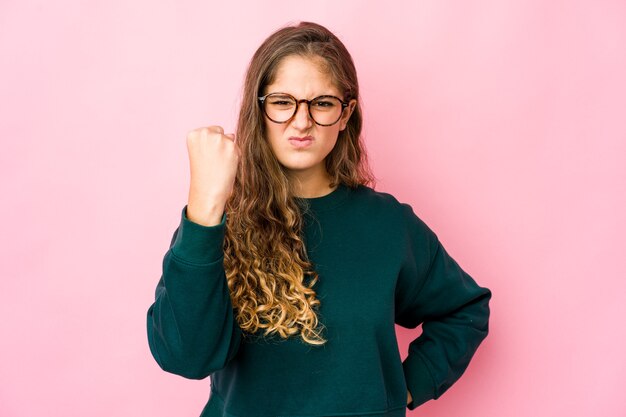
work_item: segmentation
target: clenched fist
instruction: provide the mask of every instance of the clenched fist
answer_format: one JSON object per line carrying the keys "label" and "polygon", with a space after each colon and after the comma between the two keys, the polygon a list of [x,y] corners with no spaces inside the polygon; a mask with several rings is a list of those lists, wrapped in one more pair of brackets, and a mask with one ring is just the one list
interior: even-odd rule
{"label": "clenched fist", "polygon": [[187,133],[187,146],[189,157],[191,174],[189,196],[187,208],[187,216],[190,221],[206,226],[212,226],[220,223],[226,202],[232,191],[239,161],[240,153],[233,134],[224,134],[223,128],[219,126],[200,127]]}

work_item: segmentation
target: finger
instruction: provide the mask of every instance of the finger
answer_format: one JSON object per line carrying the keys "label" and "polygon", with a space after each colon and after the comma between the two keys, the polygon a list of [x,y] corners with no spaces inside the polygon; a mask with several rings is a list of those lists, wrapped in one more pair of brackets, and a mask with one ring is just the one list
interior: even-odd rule
{"label": "finger", "polygon": [[220,133],[218,134],[223,134],[224,132],[223,128],[220,126],[210,126],[208,129],[213,132]]}
{"label": "finger", "polygon": [[232,140],[233,142],[235,139],[235,135],[234,133],[231,133],[223,135],[225,136]]}

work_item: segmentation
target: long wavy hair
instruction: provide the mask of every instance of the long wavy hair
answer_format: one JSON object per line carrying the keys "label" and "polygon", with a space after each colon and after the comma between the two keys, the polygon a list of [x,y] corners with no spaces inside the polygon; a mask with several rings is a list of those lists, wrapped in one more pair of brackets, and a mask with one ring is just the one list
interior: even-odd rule
{"label": "long wavy hair", "polygon": [[325,167],[332,181],[331,188],[341,183],[353,189],[360,184],[373,186],[375,180],[368,165],[365,149],[361,141],[362,118],[356,69],[349,53],[341,41],[325,27],[311,22],[301,22],[295,26],[283,27],[268,37],[253,55],[246,74],[237,128],[237,142],[241,152],[240,162],[232,192],[226,205],[227,220],[224,245],[224,265],[232,302],[239,327],[246,333],[252,334],[264,328],[264,335],[278,335],[283,339],[299,334],[303,341],[312,345],[324,345],[323,326],[317,315],[320,302],[316,297],[314,286],[319,278],[307,256],[302,236],[302,208],[295,199],[285,170],[274,155],[266,138],[264,114],[257,100],[265,87],[273,82],[279,65],[285,57],[294,55],[310,58],[322,58],[323,68],[335,82],[345,101],[356,99],[357,103],[345,129],[339,132],[337,143],[325,160]]}

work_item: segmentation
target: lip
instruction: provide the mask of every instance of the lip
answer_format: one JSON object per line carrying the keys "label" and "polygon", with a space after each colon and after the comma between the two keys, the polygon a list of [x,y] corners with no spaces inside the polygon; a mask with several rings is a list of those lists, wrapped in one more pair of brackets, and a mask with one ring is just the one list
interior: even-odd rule
{"label": "lip", "polygon": [[313,143],[313,139],[314,140],[312,136],[308,136],[304,137],[291,137],[287,140],[296,148],[305,148],[309,146]]}

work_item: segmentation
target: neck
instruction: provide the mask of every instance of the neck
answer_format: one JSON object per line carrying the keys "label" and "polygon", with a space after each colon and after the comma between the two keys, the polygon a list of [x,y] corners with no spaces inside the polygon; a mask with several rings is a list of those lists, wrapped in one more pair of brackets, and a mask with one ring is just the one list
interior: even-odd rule
{"label": "neck", "polygon": [[324,171],[323,173],[317,173],[313,174],[305,173],[291,173],[290,177],[290,181],[294,195],[300,198],[314,198],[324,196],[333,191],[336,187],[330,188],[331,177]]}

